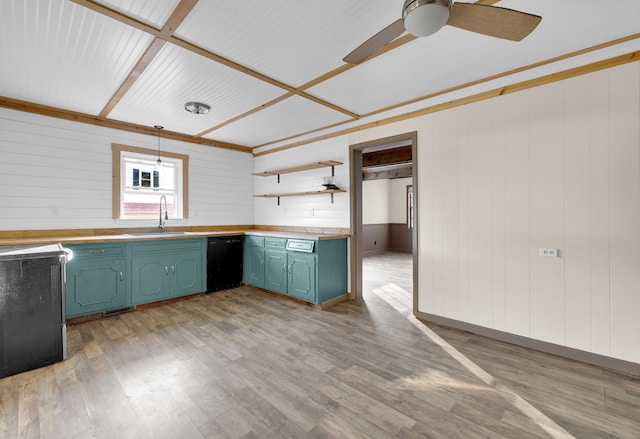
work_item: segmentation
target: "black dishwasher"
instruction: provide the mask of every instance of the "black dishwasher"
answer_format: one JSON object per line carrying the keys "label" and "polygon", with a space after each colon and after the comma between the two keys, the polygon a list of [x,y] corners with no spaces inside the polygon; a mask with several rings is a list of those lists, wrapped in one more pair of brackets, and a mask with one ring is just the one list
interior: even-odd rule
{"label": "black dishwasher", "polygon": [[64,307],[64,279],[66,259],[65,251],[60,244],[0,247],[0,378],[26,371],[57,362],[66,358],[66,325]]}
{"label": "black dishwasher", "polygon": [[207,256],[207,292],[214,292],[220,290],[239,286],[242,282],[243,260],[243,236],[231,236],[229,237],[212,237],[208,238]]}

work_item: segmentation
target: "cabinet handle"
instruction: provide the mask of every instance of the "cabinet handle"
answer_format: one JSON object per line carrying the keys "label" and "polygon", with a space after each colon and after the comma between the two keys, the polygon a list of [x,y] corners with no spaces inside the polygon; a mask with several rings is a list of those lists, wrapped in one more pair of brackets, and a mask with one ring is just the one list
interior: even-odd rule
{"label": "cabinet handle", "polygon": [[172,274],[175,274],[175,267],[173,266],[172,265],[171,270]]}
{"label": "cabinet handle", "polygon": [[168,268],[169,267],[165,266],[165,275],[168,275]]}
{"label": "cabinet handle", "polygon": [[94,254],[102,254],[106,251],[104,250],[90,250],[89,253]]}
{"label": "cabinet handle", "polygon": [[283,264],[282,267],[282,271],[286,273],[287,272],[287,268],[286,264]]}
{"label": "cabinet handle", "polygon": [[292,270],[293,264],[290,264],[288,270],[289,274],[292,274]]}
{"label": "cabinet handle", "polygon": [[119,273],[119,279],[122,283],[123,279],[123,273],[121,270]]}

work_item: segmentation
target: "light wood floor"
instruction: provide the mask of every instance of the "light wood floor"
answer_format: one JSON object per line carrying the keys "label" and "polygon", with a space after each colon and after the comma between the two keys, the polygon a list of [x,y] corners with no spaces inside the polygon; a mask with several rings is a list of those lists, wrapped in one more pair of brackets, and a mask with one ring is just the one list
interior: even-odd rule
{"label": "light wood floor", "polygon": [[[581,364],[490,341],[464,333],[424,325],[412,318],[409,310],[411,297],[407,276],[392,268],[393,276],[375,267],[377,257],[366,258],[365,274],[372,266],[375,276],[366,275],[364,304],[343,303],[322,311],[249,287],[243,287],[68,327],[69,360],[0,380],[0,438],[257,438],[564,438],[640,438],[640,382]],[[404,268],[408,263],[400,259],[396,264]]]}

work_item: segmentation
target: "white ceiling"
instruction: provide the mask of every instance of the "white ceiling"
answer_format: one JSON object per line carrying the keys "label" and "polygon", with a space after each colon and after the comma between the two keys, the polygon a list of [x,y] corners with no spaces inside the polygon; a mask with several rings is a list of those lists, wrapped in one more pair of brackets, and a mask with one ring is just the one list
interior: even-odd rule
{"label": "white ceiling", "polygon": [[[505,41],[446,26],[434,35],[414,40],[349,69],[341,59],[374,33],[399,18],[403,0],[326,0],[319,2],[284,0],[1,0],[0,5],[0,97],[61,109],[108,121],[125,122],[151,128],[162,124],[167,131],[254,148],[258,151],[352,127],[536,77],[640,50],[640,0],[502,0],[493,4],[543,16],[538,28],[522,42]],[[192,115],[183,109],[186,101],[201,101],[213,107],[208,115]],[[176,29],[163,29],[172,16],[178,20]],[[562,60],[534,67],[558,56]],[[496,79],[490,77],[519,69]]]}

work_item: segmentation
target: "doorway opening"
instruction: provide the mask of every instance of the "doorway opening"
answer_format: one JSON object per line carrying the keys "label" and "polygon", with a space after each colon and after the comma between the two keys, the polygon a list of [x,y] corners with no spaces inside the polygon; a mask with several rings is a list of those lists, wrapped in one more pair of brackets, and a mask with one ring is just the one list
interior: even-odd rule
{"label": "doorway opening", "polygon": [[[383,268],[388,262],[388,272],[394,271],[393,264],[402,264],[405,274],[410,272],[411,280],[404,284],[412,286],[413,313],[417,312],[417,235],[417,220],[416,216],[418,195],[417,173],[415,167],[417,160],[417,132],[413,132],[391,137],[379,139],[350,146],[351,228],[351,299],[358,301],[363,301],[363,259],[367,256],[367,263],[372,262]],[[406,267],[407,263],[411,264],[410,269]],[[371,259],[366,255],[375,255]],[[376,194],[381,196],[376,201]],[[398,258],[393,257],[397,251]]]}

